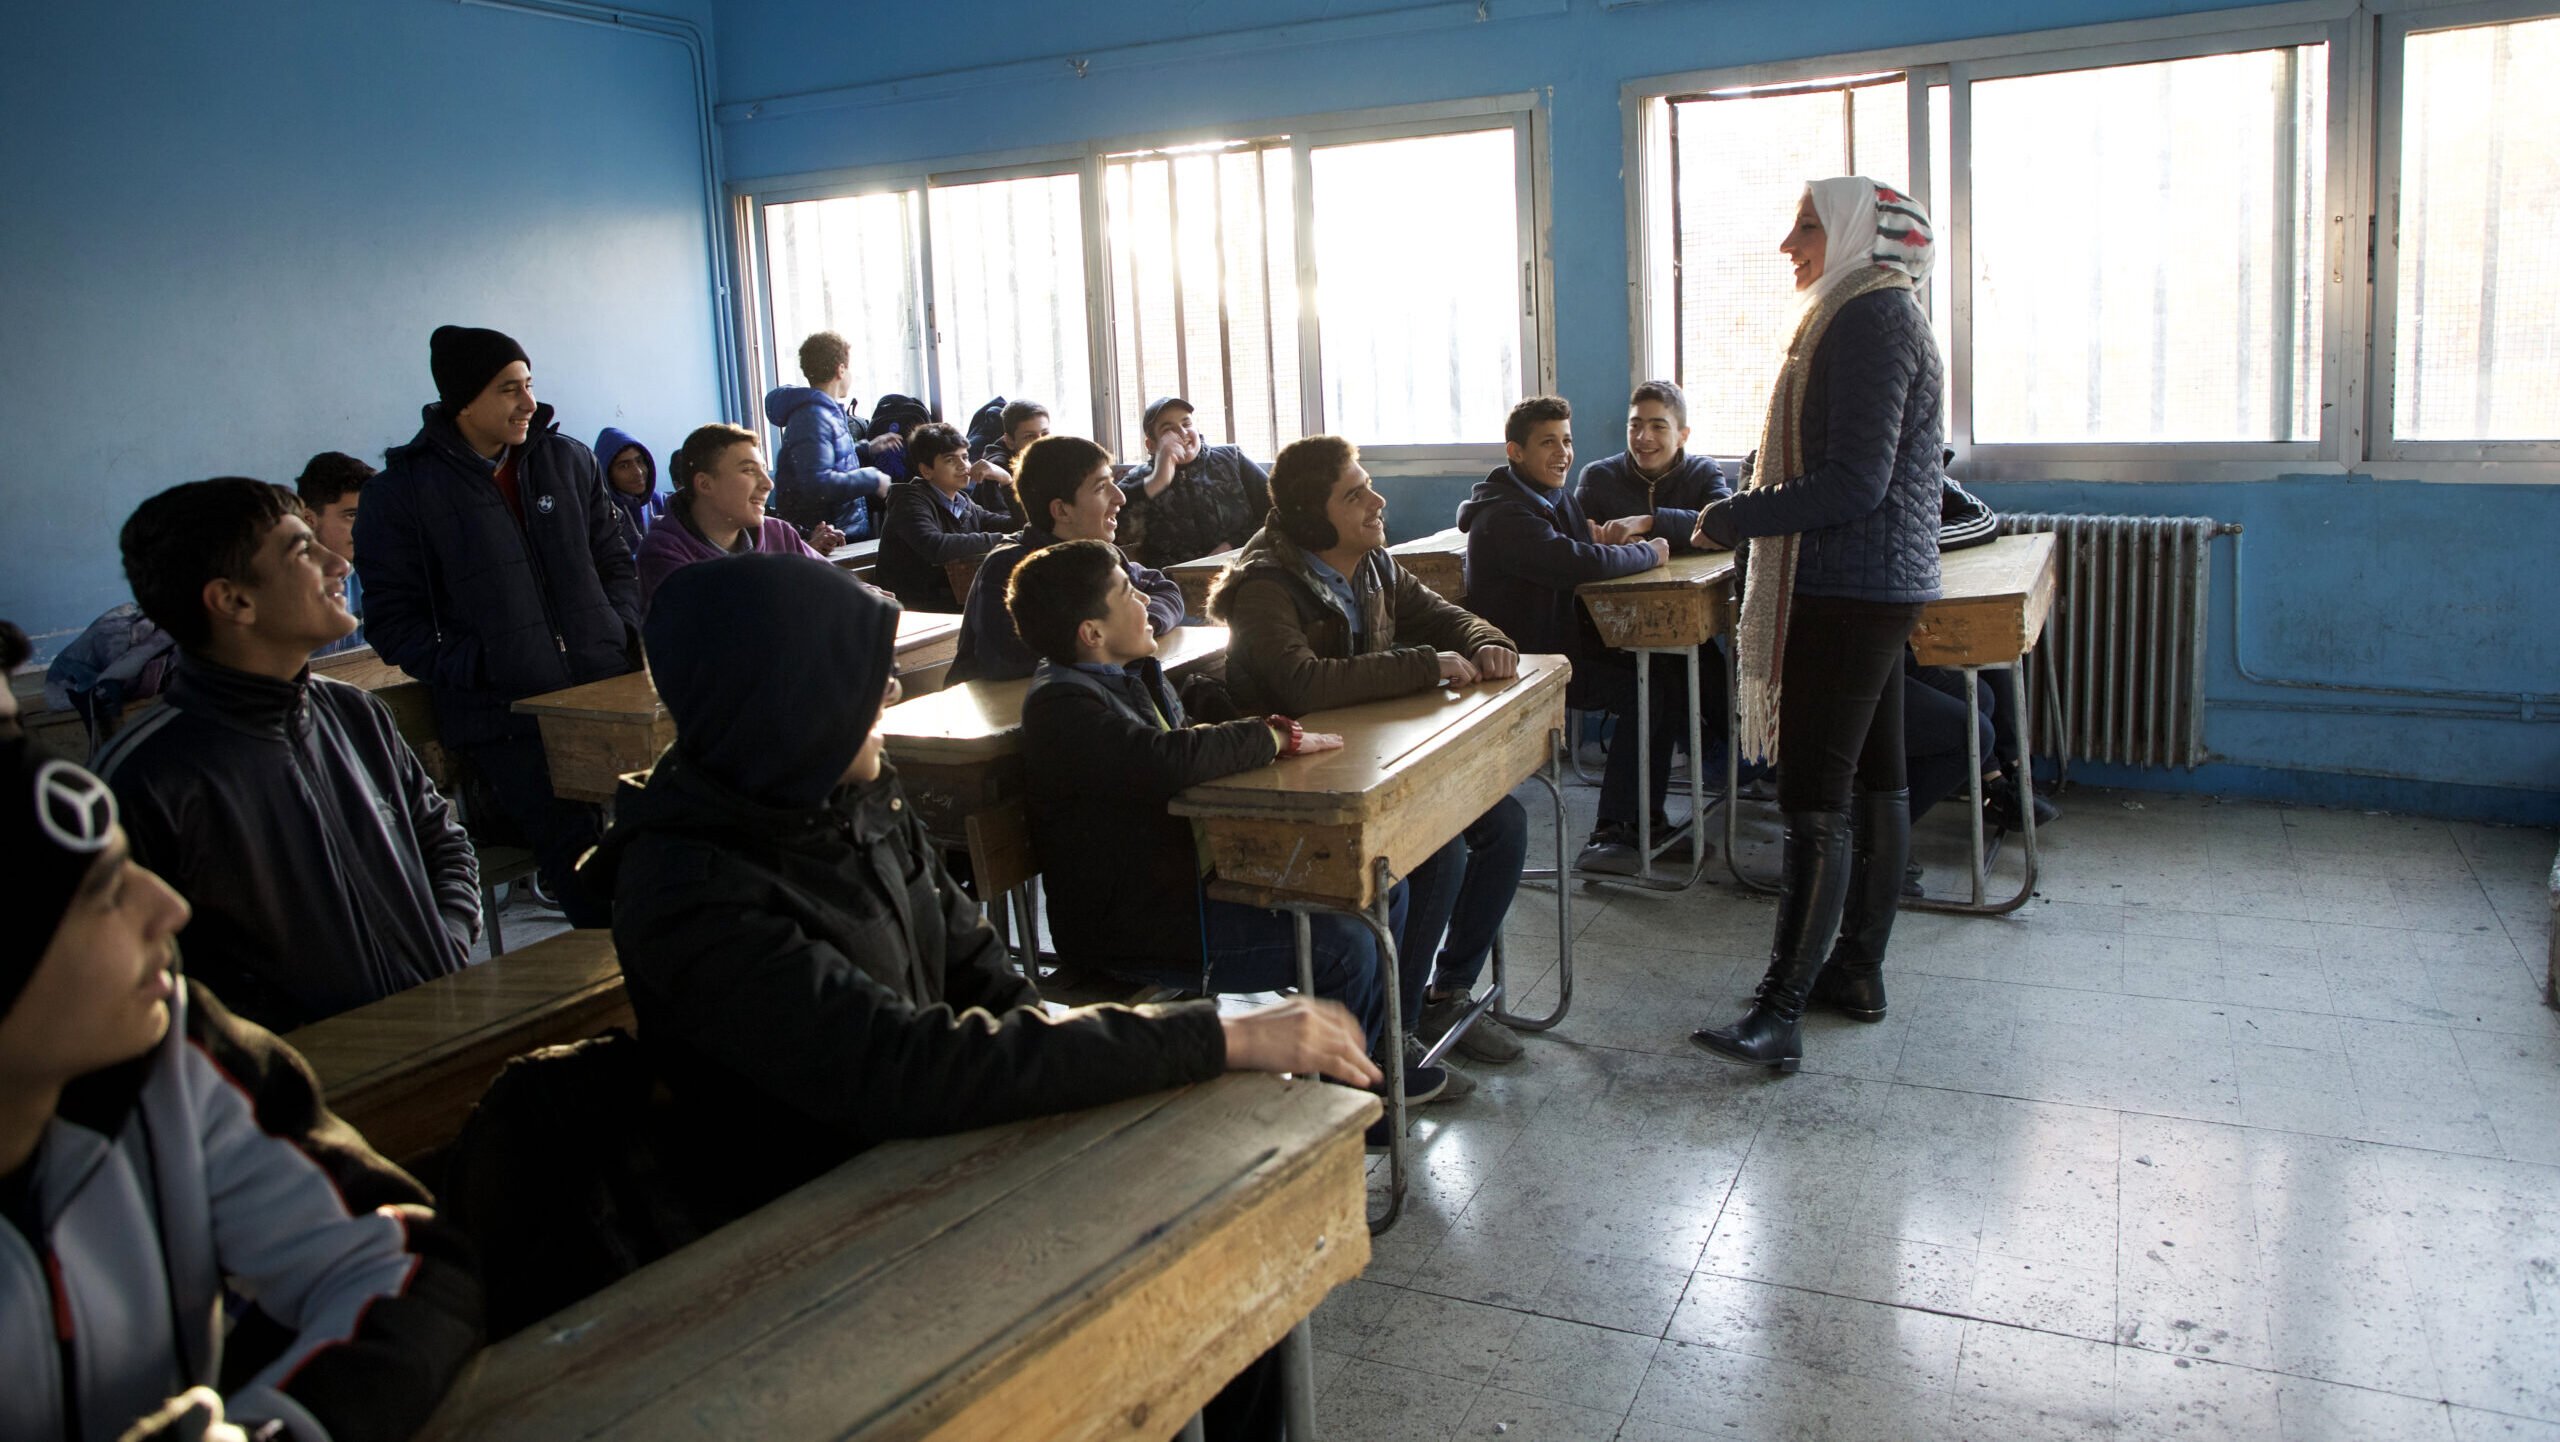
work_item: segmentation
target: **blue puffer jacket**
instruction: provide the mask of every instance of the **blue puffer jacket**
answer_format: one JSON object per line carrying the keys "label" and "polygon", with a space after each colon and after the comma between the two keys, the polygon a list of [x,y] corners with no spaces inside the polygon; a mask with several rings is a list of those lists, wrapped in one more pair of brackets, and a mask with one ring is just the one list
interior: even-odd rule
{"label": "blue puffer jacket", "polygon": [[1817,347],[1801,412],[1806,466],[1803,475],[1737,494],[1707,507],[1700,520],[1712,540],[1801,534],[1794,586],[1796,593],[1895,603],[1924,602],[1938,598],[1943,367],[1925,317],[1909,289],[1889,289],[1863,295],[1841,307]]}
{"label": "blue puffer jacket", "polygon": [[355,530],[355,560],[365,591],[368,633],[380,656],[433,687],[441,740],[452,747],[539,733],[532,718],[511,714],[512,701],[633,671],[639,657],[636,567],[594,455],[584,444],[559,434],[549,405],[538,407],[517,467],[523,519],[520,526],[493,480],[495,464],[478,456],[432,404],[415,439],[388,452],[384,471],[367,483]]}
{"label": "blue puffer jacket", "polygon": [[855,501],[864,501],[863,523],[844,528],[849,538],[871,534],[887,478],[876,471],[867,471],[858,447],[860,438],[847,402],[839,402],[821,390],[803,386],[780,386],[764,398],[767,421],[784,431],[774,470],[773,511],[806,534],[820,522],[837,520]]}

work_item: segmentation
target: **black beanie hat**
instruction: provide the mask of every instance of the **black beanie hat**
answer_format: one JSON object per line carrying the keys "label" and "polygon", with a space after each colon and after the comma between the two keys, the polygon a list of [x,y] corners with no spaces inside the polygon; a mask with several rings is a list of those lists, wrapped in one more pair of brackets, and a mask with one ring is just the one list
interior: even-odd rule
{"label": "black beanie hat", "polygon": [[[642,633],[653,684],[677,728],[676,752],[719,783],[759,804],[780,809],[806,810],[824,804],[873,728],[894,659],[899,606],[841,570],[807,556],[748,553],[683,566],[656,590]],[[790,663],[778,664],[769,648],[742,642],[744,638],[792,636]]]}
{"label": "black beanie hat", "polygon": [[444,325],[433,331],[430,340],[431,371],[441,403],[449,414],[471,403],[508,364],[520,361],[529,364],[529,358],[513,338],[495,330]]}
{"label": "black beanie hat", "polygon": [[21,736],[0,743],[0,875],[8,876],[21,902],[12,907],[12,924],[0,930],[0,1017],[10,1011],[42,958],[83,879],[112,840],[119,814],[114,794],[93,774],[71,762],[41,755]]}

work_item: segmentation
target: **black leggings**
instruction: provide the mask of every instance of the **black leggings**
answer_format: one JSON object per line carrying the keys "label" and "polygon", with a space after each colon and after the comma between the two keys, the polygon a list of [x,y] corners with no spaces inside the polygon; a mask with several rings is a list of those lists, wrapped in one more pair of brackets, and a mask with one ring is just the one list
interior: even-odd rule
{"label": "black leggings", "polygon": [[1884,793],[1906,788],[1901,657],[1921,609],[1920,603],[1885,603],[1797,594],[1791,601],[1781,679],[1778,791],[1781,812],[1847,811],[1853,789]]}

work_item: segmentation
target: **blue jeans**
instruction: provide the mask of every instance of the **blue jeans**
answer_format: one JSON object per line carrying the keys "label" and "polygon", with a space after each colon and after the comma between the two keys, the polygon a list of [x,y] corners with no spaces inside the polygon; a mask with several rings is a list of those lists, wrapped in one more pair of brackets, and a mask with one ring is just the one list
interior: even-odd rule
{"label": "blue jeans", "polygon": [[1443,991],[1469,992],[1482,971],[1516,893],[1526,856],[1527,809],[1508,795],[1407,877],[1411,897],[1407,923],[1398,929],[1400,998],[1407,1027],[1415,1026],[1427,983],[1435,979]]}
{"label": "blue jeans", "polygon": [[[1216,994],[1294,990],[1298,981],[1294,919],[1289,913],[1207,898],[1203,903],[1203,926],[1209,955],[1208,986]],[[1344,915],[1319,912],[1310,915],[1310,937],[1316,995],[1341,1002],[1360,1022],[1372,1053],[1377,1052],[1384,1025],[1381,971],[1376,943],[1368,927]],[[1144,979],[1187,989],[1201,985],[1201,973],[1187,970],[1149,969],[1135,972]],[[1400,883],[1390,895],[1390,925],[1402,934],[1409,890]]]}

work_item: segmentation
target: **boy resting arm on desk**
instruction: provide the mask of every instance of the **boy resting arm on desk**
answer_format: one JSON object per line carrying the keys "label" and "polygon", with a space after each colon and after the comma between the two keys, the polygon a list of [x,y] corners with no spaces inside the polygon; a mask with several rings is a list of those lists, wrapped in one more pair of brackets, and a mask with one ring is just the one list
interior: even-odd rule
{"label": "boy resting arm on desk", "polygon": [[[953,1132],[1105,1103],[1242,1069],[1373,1077],[1352,1021],[1338,1007],[1311,1002],[1225,1019],[1212,1006],[1092,1007],[1050,1017],[973,903],[949,877],[883,756],[877,714],[892,699],[897,608],[828,564],[797,557],[741,555],[690,566],[668,580],[644,629],[652,673],[680,736],[639,786],[625,786],[614,829],[580,875],[613,891],[616,942],[637,1024],[691,1131],[711,1144],[729,1207],[750,1208],[880,1141]],[[784,666],[736,639],[789,631],[807,664]]]}
{"label": "boy resting arm on desk", "polygon": [[[1442,598],[1398,566],[1386,547],[1385,505],[1348,440],[1316,435],[1283,448],[1272,471],[1273,508],[1265,525],[1213,584],[1208,609],[1232,629],[1225,674],[1230,693],[1248,710],[1266,705],[1290,715],[1516,676],[1519,657],[1502,631]],[[1435,1042],[1465,1017],[1471,992],[1515,895],[1526,853],[1526,811],[1507,796],[1411,873],[1408,921],[1397,937],[1402,1006],[1420,1041]],[[1523,1054],[1517,1036],[1488,1017],[1479,1017],[1455,1045],[1478,1061],[1502,1063]],[[1437,983],[1424,996],[1438,952]]]}
{"label": "boy resting arm on desk", "polygon": [[[1034,849],[1042,868],[1051,933],[1069,963],[1183,988],[1223,992],[1278,991],[1297,983],[1295,933],[1290,915],[1204,896],[1205,862],[1189,821],[1169,814],[1167,803],[1192,785],[1266,765],[1281,757],[1340,747],[1341,737],[1307,733],[1285,716],[1192,726],[1154,656],[1156,643],[1117,549],[1097,540],[1054,545],[1024,561],[1014,572],[1008,603],[1022,637],[1045,657],[1023,704],[1022,751]],[[1378,949],[1367,927],[1347,917],[1319,912],[1310,919],[1317,994],[1340,1001],[1360,1018],[1373,1057],[1383,1036]],[[1432,1099],[1448,1082],[1440,1068],[1416,1068],[1407,1076],[1407,1101]],[[1391,905],[1394,922],[1402,924],[1406,889],[1399,885]]]}
{"label": "boy resting arm on desk", "polygon": [[[1126,494],[1113,478],[1110,453],[1090,439],[1043,435],[1028,442],[1015,460],[1014,493],[1029,522],[986,557],[970,589],[948,682],[953,685],[979,680],[1013,680],[1031,676],[1040,658],[1023,642],[1005,605],[1012,570],[1027,556],[1066,540],[1115,541]],[[1184,621],[1186,600],[1177,581],[1124,556],[1124,570],[1144,601],[1152,632],[1160,638]]]}

